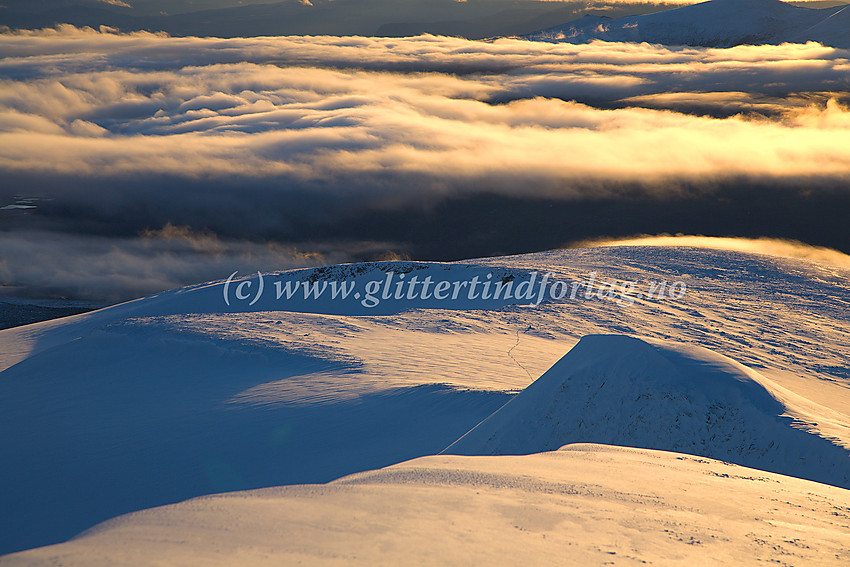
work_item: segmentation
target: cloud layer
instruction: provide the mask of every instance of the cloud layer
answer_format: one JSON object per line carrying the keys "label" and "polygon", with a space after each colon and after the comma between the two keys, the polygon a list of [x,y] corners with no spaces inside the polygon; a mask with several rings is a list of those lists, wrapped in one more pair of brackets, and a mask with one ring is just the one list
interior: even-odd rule
{"label": "cloud layer", "polygon": [[0,232],[0,280],[6,288],[2,294],[47,297],[61,297],[107,303],[118,302],[198,282],[221,279],[236,270],[246,275],[258,270],[269,271],[341,262],[350,258],[336,249],[327,250],[327,246],[311,247],[309,252],[303,252],[293,246],[242,241],[225,241],[213,235],[167,224],[163,229],[145,232],[134,238],[107,238],[85,235],[63,235],[42,231]]}
{"label": "cloud layer", "polygon": [[[647,45],[598,43],[586,46],[555,46],[512,40],[487,43],[425,36],[411,39],[280,37],[230,40],[162,37],[148,34],[121,35],[64,28],[56,31],[1,36],[3,82],[0,87],[3,132],[0,136],[0,169],[17,175],[32,172],[100,178],[125,175],[161,175],[199,179],[230,177],[286,181],[288,186],[309,184],[310,191],[341,194],[352,180],[368,193],[396,194],[407,189],[420,195],[425,187],[397,184],[397,178],[420,178],[424,184],[460,189],[470,181],[487,180],[495,191],[519,192],[515,179],[532,180],[541,192],[570,196],[583,181],[612,181],[637,178],[652,184],[660,179],[736,175],[773,176],[847,176],[850,150],[845,143],[850,115],[837,101],[848,89],[848,53],[814,44],[713,49],[672,49]],[[731,107],[740,114],[723,118],[666,111],[696,108],[723,114]]]}
{"label": "cloud layer", "polygon": [[511,198],[616,199],[622,195],[682,199],[752,182],[789,193],[846,191],[850,175],[850,113],[845,106],[850,88],[850,53],[816,44],[702,49],[630,44],[553,45],[507,39],[479,42],[444,37],[384,38],[350,37],[176,38],[146,33],[123,34],[64,26],[58,29],[0,34],[0,174],[8,181],[0,195],[6,202],[18,194],[43,198],[32,228],[134,239],[145,228],[159,229],[168,223],[208,229],[231,241],[292,241],[306,226],[333,234],[333,227],[367,211],[392,211],[487,193]]}

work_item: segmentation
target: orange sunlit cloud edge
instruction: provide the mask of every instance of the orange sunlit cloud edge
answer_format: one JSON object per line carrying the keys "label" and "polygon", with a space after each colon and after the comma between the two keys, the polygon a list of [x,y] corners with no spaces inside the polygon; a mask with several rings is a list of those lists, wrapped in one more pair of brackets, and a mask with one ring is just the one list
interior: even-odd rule
{"label": "orange sunlit cloud edge", "polygon": [[[554,197],[609,190],[598,183],[637,180],[657,191],[667,191],[677,180],[740,176],[849,178],[850,148],[845,143],[850,127],[850,113],[838,99],[849,67],[847,52],[814,44],[707,49],[628,44],[552,45],[505,39],[489,43],[430,36],[399,39],[318,37],[236,38],[173,38],[143,33],[124,35],[63,27],[59,30],[0,35],[0,51],[8,56],[0,70],[16,78],[0,84],[0,114],[3,118],[0,170],[97,177],[151,173],[199,178],[218,176],[316,181],[333,190],[341,176],[363,180],[380,194],[395,193],[400,184],[378,182],[388,171],[397,176],[448,180],[456,189],[475,180],[500,193],[528,192],[516,179],[530,180],[534,191]],[[710,108],[738,110],[734,115],[721,117],[677,111],[695,101]],[[763,93],[765,83],[772,85],[773,95]]]}
{"label": "orange sunlit cloud edge", "polygon": [[826,247],[814,246],[795,240],[771,238],[709,237],[698,235],[640,235],[629,238],[607,238],[591,239],[572,244],[571,248],[602,246],[608,247],[625,246],[651,246],[704,248],[802,259],[818,262],[823,262],[850,269],[850,255]]}
{"label": "orange sunlit cloud edge", "polygon": [[[45,197],[58,196],[74,215],[106,227],[111,239],[85,234],[8,233],[2,234],[4,281],[82,288],[100,280],[105,288],[131,280],[150,287],[131,289],[134,294],[222,276],[227,266],[274,268],[350,260],[357,250],[307,242],[281,247],[248,241],[287,228],[281,210],[330,223],[351,211],[371,207],[389,211],[484,192],[515,198],[614,199],[626,192],[681,198],[756,183],[766,198],[784,191],[845,192],[850,174],[850,113],[847,109],[846,82],[850,52],[812,43],[723,49],[662,47],[644,44],[555,45],[508,39],[486,42],[431,36],[404,38],[331,37],[197,38],[145,33],[123,34],[62,26],[58,29],[0,34],[0,175]],[[213,226],[222,240],[206,248],[118,231],[138,220],[126,211],[148,213],[141,228],[159,229],[168,222],[200,228]],[[34,267],[52,265],[74,278],[55,283]],[[398,250],[394,243],[376,242],[373,250]]]}

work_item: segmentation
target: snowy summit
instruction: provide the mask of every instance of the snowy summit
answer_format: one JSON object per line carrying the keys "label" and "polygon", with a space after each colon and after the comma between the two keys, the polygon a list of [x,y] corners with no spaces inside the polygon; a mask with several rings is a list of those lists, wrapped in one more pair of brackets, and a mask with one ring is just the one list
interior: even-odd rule
{"label": "snowy summit", "polygon": [[712,0],[652,14],[611,19],[603,16],[585,16],[577,20],[529,34],[524,38],[536,41],[582,43],[597,40],[616,42],[643,42],[655,44],[724,47],[743,45],[819,42],[828,46],[845,48],[850,47],[850,11],[847,6],[816,9],[795,6],[776,0]]}
{"label": "snowy summit", "polygon": [[[836,252],[836,263],[755,253],[681,247],[613,246],[484,259],[448,264],[404,262],[372,263],[264,274],[266,294],[251,305],[259,276],[233,277],[66,318],[0,331],[0,549],[2,566],[279,565],[515,564],[584,565],[608,562],[671,564],[776,562],[845,566],[850,560],[850,386],[845,362],[850,359],[850,261]],[[355,285],[348,299],[315,301],[316,283],[338,279]],[[481,300],[484,287],[462,284],[494,280],[514,292],[512,301]],[[457,299],[424,298],[413,276],[459,292]],[[373,294],[387,303],[372,312],[355,295],[375,281]],[[545,281],[552,293],[519,295]]]}

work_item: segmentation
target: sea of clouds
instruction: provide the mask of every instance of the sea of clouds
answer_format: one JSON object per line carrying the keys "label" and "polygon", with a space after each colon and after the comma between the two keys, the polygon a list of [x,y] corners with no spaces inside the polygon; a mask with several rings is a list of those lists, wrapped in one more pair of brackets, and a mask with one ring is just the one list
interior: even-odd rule
{"label": "sea of clouds", "polygon": [[[428,35],[409,38],[332,37],[180,38],[148,33],[124,34],[63,26],[58,29],[0,33],[0,149],[0,207],[22,195],[38,199],[38,211],[0,232],[0,284],[65,288],[80,296],[88,278],[98,275],[97,295],[114,286],[113,300],[205,279],[220,268],[273,269],[354,258],[365,249],[379,252],[393,244],[354,242],[332,246],[297,241],[302,227],[333,226],[364,210],[391,211],[484,192],[521,198],[594,199],[640,194],[684,198],[736,183],[756,183],[783,191],[845,192],[850,177],[850,113],[846,106],[850,84],[850,51],[809,44],[715,49],[597,42],[586,45],[551,44],[505,39],[484,42]],[[83,261],[58,273],[46,266],[90,257],[113,257],[114,263]],[[41,250],[42,269],[24,267]],[[206,234],[206,247],[199,252],[196,234]],[[129,287],[121,282],[142,280],[148,283]]]}

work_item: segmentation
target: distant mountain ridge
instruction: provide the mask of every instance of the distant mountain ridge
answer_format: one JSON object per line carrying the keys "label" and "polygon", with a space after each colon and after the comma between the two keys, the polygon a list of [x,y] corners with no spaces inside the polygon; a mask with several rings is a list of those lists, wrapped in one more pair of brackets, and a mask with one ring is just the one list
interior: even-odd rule
{"label": "distant mountain ridge", "polygon": [[[165,32],[174,36],[250,37],[288,35],[358,35],[387,37],[414,36],[426,33],[478,39],[526,34],[555,22],[569,21],[578,17],[591,7],[586,0],[551,2],[539,0],[430,0],[426,2],[411,0],[296,0],[270,1],[248,0],[237,4],[235,0],[151,0],[144,2],[125,2],[128,6],[110,4],[95,0],[1,0],[0,5],[0,25],[15,29],[36,29],[55,26],[62,23],[97,28],[102,25],[116,28],[123,32],[143,30]],[[664,9],[664,5],[646,4],[630,0],[611,7],[605,12],[613,17],[654,12]]]}
{"label": "distant mountain ridge", "polygon": [[586,16],[580,19],[523,36],[526,39],[537,41],[579,43],[600,40],[615,42],[643,42],[670,45],[687,45],[713,47],[728,47],[747,44],[769,44],[817,42],[834,47],[850,48],[850,7],[844,6],[817,9],[794,6],[778,0],[712,0],[705,2],[647,15],[638,15],[612,19],[602,16]]}
{"label": "distant mountain ridge", "polygon": [[[721,47],[737,45],[816,41],[834,47],[850,47],[850,8],[847,4],[816,9],[794,5],[776,0],[716,0],[680,7],[670,4],[649,4],[630,1],[604,6],[604,17],[597,6],[583,0],[567,0],[555,3],[537,0],[432,0],[426,4],[410,0],[290,0],[237,4],[224,0],[193,0],[110,3],[96,0],[5,0],[0,3],[0,26],[15,29],[37,29],[65,23],[77,26],[108,26],[124,31],[162,31],[175,36],[249,37],[287,35],[356,35],[396,37],[430,34],[479,39],[509,36],[538,41],[580,43],[596,40]],[[550,22],[568,22],[543,29]]]}

